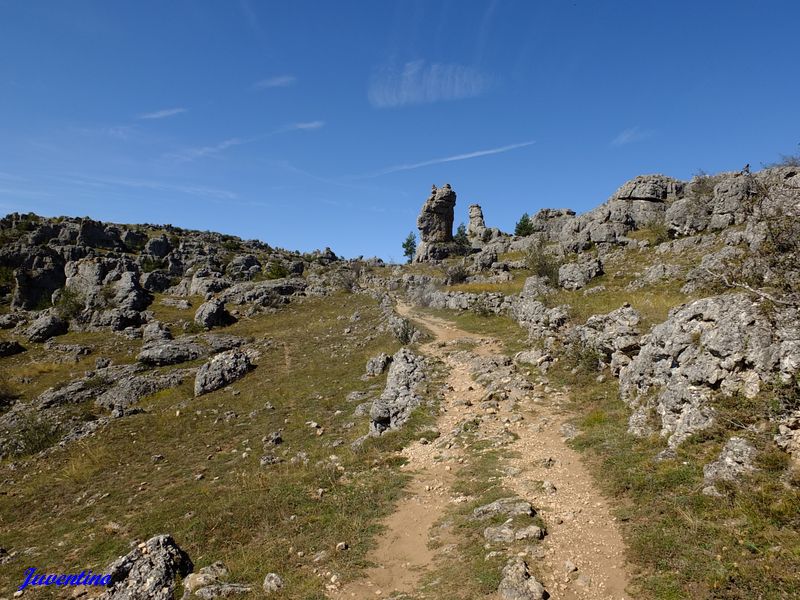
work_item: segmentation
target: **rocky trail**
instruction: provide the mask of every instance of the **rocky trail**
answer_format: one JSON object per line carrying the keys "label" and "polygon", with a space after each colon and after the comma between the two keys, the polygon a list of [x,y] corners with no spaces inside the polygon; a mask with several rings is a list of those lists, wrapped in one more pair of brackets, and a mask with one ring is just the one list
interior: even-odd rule
{"label": "rocky trail", "polygon": [[[403,469],[414,475],[405,496],[384,523],[385,528],[370,559],[376,564],[362,578],[330,593],[330,598],[436,598],[437,594],[420,585],[423,576],[456,549],[454,533],[436,524],[444,517],[449,506],[474,500],[454,493],[452,483],[461,469],[470,469],[470,449],[456,439],[464,433],[462,423],[471,420],[479,424],[476,436],[504,449],[500,465],[503,486],[533,506],[546,525],[546,535],[541,543],[529,546],[523,558],[533,576],[540,581],[550,596],[528,592],[524,578],[508,576],[505,595],[503,583],[495,598],[625,599],[628,577],[624,556],[624,543],[607,501],[601,496],[585,466],[565,442],[575,432],[566,422],[565,395],[540,383],[531,385],[502,354],[498,341],[461,330],[443,320],[414,313],[408,305],[399,304],[398,313],[425,326],[436,338],[422,347],[423,352],[443,360],[449,370],[445,395],[436,426],[441,435],[434,443],[421,438],[401,451],[407,462]],[[486,552],[506,552],[512,541],[537,537],[538,526],[514,531],[509,524],[485,529]],[[435,551],[428,543],[435,539],[439,546]]]}

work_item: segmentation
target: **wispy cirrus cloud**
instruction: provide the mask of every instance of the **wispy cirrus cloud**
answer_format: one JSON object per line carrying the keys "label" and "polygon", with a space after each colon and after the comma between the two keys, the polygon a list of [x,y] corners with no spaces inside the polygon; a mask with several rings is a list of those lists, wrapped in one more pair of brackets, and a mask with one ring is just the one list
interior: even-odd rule
{"label": "wispy cirrus cloud", "polygon": [[638,127],[633,127],[621,131],[615,138],[611,140],[610,145],[615,147],[622,146],[644,140],[650,137],[653,133],[652,131],[642,130]]}
{"label": "wispy cirrus cloud", "polygon": [[249,138],[230,138],[216,144],[186,148],[182,150],[164,155],[165,157],[179,162],[187,162],[199,159],[218,155],[230,148],[263,140],[270,137],[280,134],[293,131],[313,131],[324,127],[325,122],[321,120],[292,123],[267,133]]}
{"label": "wispy cirrus cloud", "polygon": [[373,173],[356,177],[353,179],[365,179],[372,178],[396,172],[412,170],[424,167],[464,160],[503,153],[533,145],[536,141],[527,141],[525,142],[465,153],[413,163],[392,166]]}
{"label": "wispy cirrus cloud", "polygon": [[409,105],[423,104],[474,97],[483,93],[489,89],[490,79],[487,75],[471,67],[455,64],[432,63],[428,64],[423,59],[405,63],[402,68],[390,67],[381,68],[373,75],[368,88],[368,99],[371,105],[378,108],[391,108]]}
{"label": "wispy cirrus cloud", "polygon": [[182,107],[178,107],[174,108],[164,109],[152,112],[142,114],[138,115],[137,119],[146,120],[154,120],[166,118],[177,115],[183,113],[187,111],[187,109]]}
{"label": "wispy cirrus cloud", "polygon": [[228,190],[193,184],[180,184],[154,180],[125,178],[121,177],[103,177],[84,175],[75,175],[59,179],[63,182],[83,187],[100,188],[110,188],[119,187],[135,189],[142,189],[159,192],[177,193],[207,198],[215,200],[234,200],[239,197],[236,193]]}
{"label": "wispy cirrus cloud", "polygon": [[306,122],[301,122],[295,123],[288,127],[287,131],[293,129],[296,130],[316,130],[322,128],[325,124],[325,122],[321,120],[314,121]]}
{"label": "wispy cirrus cloud", "polygon": [[292,75],[281,75],[259,80],[252,86],[256,89],[264,89],[284,87],[288,87],[293,85],[297,82],[297,78]]}
{"label": "wispy cirrus cloud", "polygon": [[215,144],[188,148],[174,153],[166,154],[167,158],[171,158],[180,162],[186,162],[202,158],[216,155],[230,148],[247,143],[253,140],[244,140],[240,138],[231,138]]}

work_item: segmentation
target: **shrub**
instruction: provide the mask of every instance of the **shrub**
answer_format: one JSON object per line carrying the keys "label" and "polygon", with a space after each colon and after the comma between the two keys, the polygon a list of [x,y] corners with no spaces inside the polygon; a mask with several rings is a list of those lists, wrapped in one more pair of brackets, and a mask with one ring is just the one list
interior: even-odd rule
{"label": "shrub", "polygon": [[544,242],[542,238],[537,238],[528,248],[525,252],[525,261],[527,268],[531,270],[534,274],[547,279],[551,286],[558,287],[558,272],[562,262],[546,250]]}
{"label": "shrub", "polygon": [[691,182],[691,188],[693,193],[698,196],[712,196],[718,179],[706,173],[703,169],[698,169],[693,175]]}
{"label": "shrub", "polygon": [[534,233],[533,224],[527,212],[523,214],[520,219],[515,226],[514,235],[523,237],[531,235]]}
{"label": "shrub", "polygon": [[34,415],[28,415],[17,425],[18,442],[15,454],[20,455],[29,455],[36,454],[54,445],[60,440],[61,434],[60,429],[58,425],[38,418]]}
{"label": "shrub", "polygon": [[268,279],[279,279],[287,277],[289,275],[289,271],[287,267],[281,263],[276,261],[269,262],[269,264],[265,274]]}
{"label": "shrub", "polygon": [[18,397],[18,393],[10,383],[6,380],[4,375],[0,375],[0,408],[10,406]]}
{"label": "shrub", "polygon": [[661,221],[652,221],[643,225],[639,230],[652,245],[658,245],[670,240],[668,229],[665,223]]}
{"label": "shrub", "polygon": [[79,315],[83,310],[85,306],[85,301],[81,294],[70,288],[65,287],[59,291],[57,300],[55,304],[56,311],[61,318],[69,320]]}
{"label": "shrub", "polygon": [[446,272],[447,276],[447,285],[454,285],[462,283],[467,280],[468,274],[466,267],[461,263],[459,264],[448,267]]}
{"label": "shrub", "polygon": [[602,355],[594,348],[585,343],[578,338],[572,338],[564,348],[564,359],[566,364],[582,373],[587,374],[598,372],[602,366]]}

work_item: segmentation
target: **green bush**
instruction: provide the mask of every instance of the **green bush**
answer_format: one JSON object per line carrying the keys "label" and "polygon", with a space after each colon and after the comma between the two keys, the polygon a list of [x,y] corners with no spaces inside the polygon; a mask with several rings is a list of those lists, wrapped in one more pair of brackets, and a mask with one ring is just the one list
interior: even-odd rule
{"label": "green bush", "polygon": [[289,275],[289,271],[287,267],[281,263],[274,261],[269,263],[268,267],[265,274],[268,279],[279,279],[287,277]]}
{"label": "green bush", "polygon": [[531,270],[534,274],[547,279],[551,286],[558,287],[558,273],[561,265],[561,261],[546,250],[544,242],[540,237],[525,250],[525,261],[527,268]]}
{"label": "green bush", "polygon": [[79,293],[69,288],[65,287],[60,290],[55,307],[58,314],[65,319],[71,319],[79,315],[85,307],[85,301]]}
{"label": "green bush", "polygon": [[408,234],[402,245],[404,255],[407,259],[408,263],[411,263],[415,255],[417,245],[416,241],[416,237],[413,231]]}
{"label": "green bush", "polygon": [[18,424],[17,430],[18,438],[18,445],[15,453],[19,455],[31,455],[36,454],[56,444],[61,439],[61,432],[58,425],[38,418],[34,415],[27,415],[22,422]]}

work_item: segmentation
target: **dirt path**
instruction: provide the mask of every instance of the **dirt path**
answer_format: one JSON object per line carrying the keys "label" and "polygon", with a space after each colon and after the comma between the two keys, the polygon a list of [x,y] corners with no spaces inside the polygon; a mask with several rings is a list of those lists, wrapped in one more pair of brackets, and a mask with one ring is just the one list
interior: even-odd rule
{"label": "dirt path", "polygon": [[[361,599],[414,594],[421,577],[437,558],[429,548],[432,526],[444,515],[449,503],[465,501],[453,496],[450,487],[455,472],[464,461],[463,450],[457,445],[447,443],[459,423],[475,415],[481,418],[481,436],[500,437],[511,431],[519,437],[506,447],[519,458],[503,458],[504,485],[532,503],[547,524],[548,534],[531,566],[554,599],[583,600],[626,599],[625,589],[628,579],[624,561],[624,544],[606,502],[596,490],[589,474],[573,450],[567,447],[559,429],[569,416],[560,408],[565,399],[559,393],[539,385],[531,389],[510,389],[511,401],[488,411],[480,405],[488,390],[475,381],[471,359],[501,355],[501,348],[495,340],[460,330],[447,321],[413,313],[410,307],[400,304],[397,312],[420,323],[433,333],[435,339],[421,349],[444,360],[449,370],[447,390],[436,426],[442,435],[435,445],[416,440],[401,452],[408,459],[404,469],[414,474],[408,493],[385,522],[386,530],[379,538],[377,550],[369,557],[377,566],[368,570],[363,578],[329,594],[332,599]],[[474,346],[470,352],[452,353],[453,345],[463,340]],[[565,564],[569,561],[577,569],[568,573]],[[421,593],[418,597],[435,597]],[[550,483],[545,490],[543,480]]]}

